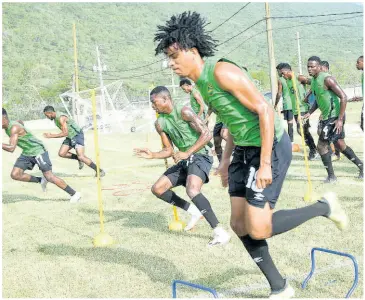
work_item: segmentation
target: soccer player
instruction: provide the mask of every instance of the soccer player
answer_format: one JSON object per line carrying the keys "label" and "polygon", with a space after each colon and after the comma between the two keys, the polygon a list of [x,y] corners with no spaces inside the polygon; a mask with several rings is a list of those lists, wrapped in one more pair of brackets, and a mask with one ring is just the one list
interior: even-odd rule
{"label": "soccer player", "polygon": [[293,144],[293,117],[292,104],[289,92],[286,81],[282,76],[280,70],[282,63],[279,63],[276,68],[278,73],[278,90],[274,107],[275,110],[277,110],[277,106],[280,99],[282,96],[283,102],[282,100],[283,106],[283,110],[282,112],[284,116],[284,120],[286,120],[288,125],[288,133],[291,141]]}
{"label": "soccer player", "polygon": [[[65,113],[61,112],[56,112],[53,106],[46,106],[44,109],[44,113],[47,118],[54,121],[56,126],[62,131],[56,134],[48,133],[44,133],[44,138],[59,138],[66,137],[62,144],[58,153],[60,157],[64,158],[77,160],[79,163],[79,169],[83,168],[84,163],[95,171],[95,178],[97,175],[97,167],[94,162],[90,159],[84,154],[84,135],[82,131],[78,125],[70,118]],[[105,172],[100,168],[100,177],[105,176]],[[74,147],[76,154],[69,152]]]}
{"label": "soccer player", "polygon": [[[223,185],[229,183],[229,191],[231,202],[231,226],[256,264],[267,279],[271,287],[271,298],[293,297],[294,290],[278,271],[270,256],[266,239],[290,230],[317,216],[329,217],[340,229],[347,227],[347,218],[333,194],[328,194],[314,204],[303,208],[273,212],[275,205],[292,158],[291,142],[287,133],[283,130],[279,116],[242,69],[234,63],[225,59],[202,59],[214,55],[217,42],[206,29],[206,21],[197,12],[185,12],[179,15],[172,16],[164,25],[159,26],[154,39],[157,43],[156,54],[165,53],[169,59],[169,65],[177,75],[187,77],[195,82],[204,100],[218,114],[230,133],[220,164],[219,170]],[[229,163],[233,147],[233,140],[236,146],[232,163]]]}
{"label": "soccer player", "polygon": [[207,107],[204,102],[204,101],[201,96],[199,91],[197,90],[195,86],[193,87],[189,79],[182,79],[180,82],[180,86],[185,93],[190,94],[190,103],[191,107],[196,114],[203,120],[207,119],[206,118],[208,108]]}
{"label": "soccer player", "polygon": [[[74,190],[61,179],[56,176],[52,173],[52,165],[47,151],[43,143],[24,127],[23,122],[19,121],[13,121],[9,120],[6,110],[2,107],[2,127],[10,138],[9,143],[2,143],[2,149],[12,154],[18,145],[23,150],[22,153],[15,163],[10,177],[14,180],[26,182],[40,183],[43,191],[46,191],[47,182],[55,183],[54,184],[65,191],[71,196],[70,201],[71,203],[75,203],[79,201],[81,197],[80,193]],[[43,177],[36,177],[23,172],[26,170],[32,170],[36,164],[43,174]]]}
{"label": "soccer player", "polygon": [[[192,217],[185,229],[187,231],[192,229],[201,217],[203,215],[213,230],[213,238],[208,245],[211,246],[228,243],[230,239],[230,235],[219,225],[219,222],[207,198],[202,194],[201,189],[204,183],[209,183],[209,174],[213,161],[210,148],[207,145],[212,136],[207,127],[191,108],[173,103],[171,97],[169,90],[163,86],[158,86],[153,89],[150,94],[150,99],[153,108],[159,115],[155,124],[156,130],[160,135],[163,145],[163,149],[158,152],[152,152],[148,149],[135,149],[135,154],[140,157],[150,159],[164,159],[172,156],[176,164],[168,169],[157,181],[152,188],[152,193],[157,197],[190,213]],[[187,194],[195,205],[192,205],[174,193],[171,188],[182,185],[185,186]],[[173,144],[177,147],[179,151],[174,153]]]}
{"label": "soccer player", "polygon": [[[359,70],[363,71],[363,61],[363,56],[361,56],[357,59],[356,68]],[[362,88],[362,97],[364,97],[364,73],[362,72],[361,78]],[[360,126],[363,131],[363,116],[364,106],[363,104],[361,115],[361,119]]]}
{"label": "soccer player", "polygon": [[337,148],[352,162],[360,169],[358,178],[363,179],[363,162],[358,158],[350,147],[346,145],[344,138],[345,138],[344,126],[345,120],[345,113],[347,101],[347,97],[342,89],[331,75],[322,71],[320,63],[321,62],[320,58],[316,56],[312,56],[308,60],[307,66],[309,75],[313,77],[311,84],[311,91],[316,95],[316,101],[304,118],[309,118],[312,113],[318,108],[319,108],[322,114],[321,127],[322,131],[319,137],[317,148],[328,175],[324,183],[331,183],[337,180],[333,169],[329,144],[333,142],[336,148]]}
{"label": "soccer player", "polygon": [[[303,117],[307,113],[309,109],[309,105],[303,101],[305,97],[306,92],[303,86],[296,77],[294,79],[292,70],[290,65],[286,63],[282,63],[280,66],[280,72],[283,77],[286,81],[287,87],[289,91],[289,95],[291,100],[292,111],[297,125],[297,131],[299,135],[301,135],[299,122],[298,118],[299,112]],[[313,138],[309,130],[310,126],[309,119],[305,120],[302,120],[305,141],[310,150],[308,159],[311,160],[318,158],[318,154],[316,150],[316,146]],[[297,81],[296,82],[296,86],[298,91],[299,103],[299,107],[300,111],[298,111],[297,106],[297,102],[295,93],[293,85],[293,80]]]}

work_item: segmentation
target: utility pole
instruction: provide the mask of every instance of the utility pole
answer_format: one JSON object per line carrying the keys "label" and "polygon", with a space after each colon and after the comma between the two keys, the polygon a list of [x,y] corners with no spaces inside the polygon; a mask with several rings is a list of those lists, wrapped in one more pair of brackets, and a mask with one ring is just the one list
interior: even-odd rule
{"label": "utility pole", "polygon": [[272,105],[277,92],[277,86],[276,67],[274,53],[273,39],[272,34],[272,27],[270,15],[270,11],[268,2],[265,2],[266,18],[266,27],[267,35],[268,49],[270,68],[270,81],[271,85],[272,101]]}
{"label": "utility pole", "polygon": [[[79,91],[78,66],[77,47],[76,30],[76,26],[74,22],[73,25],[73,34],[74,54],[74,71],[73,84],[74,82],[73,91],[76,93],[80,92]],[[77,100],[75,96],[72,100],[72,109],[73,117],[76,121],[78,125],[80,125],[79,122],[77,111]]]}
{"label": "utility pole", "polygon": [[298,31],[296,35],[298,50],[298,56],[299,74],[303,74],[302,70],[301,55],[300,42],[299,33]]}
{"label": "utility pole", "polygon": [[99,49],[97,45],[96,44],[97,62],[97,66],[94,65],[93,68],[94,71],[98,72],[99,76],[100,83],[101,97],[100,102],[101,118],[104,124],[103,125],[103,132],[105,132],[105,94],[103,81],[102,74],[103,70],[106,70],[106,66],[101,64]]}
{"label": "utility pole", "polygon": [[[174,74],[172,68],[170,68],[171,80],[172,87],[173,91],[173,95],[176,96],[176,90],[174,82]],[[168,68],[168,62],[169,64],[168,60],[164,59],[162,63],[162,67],[163,69]]]}

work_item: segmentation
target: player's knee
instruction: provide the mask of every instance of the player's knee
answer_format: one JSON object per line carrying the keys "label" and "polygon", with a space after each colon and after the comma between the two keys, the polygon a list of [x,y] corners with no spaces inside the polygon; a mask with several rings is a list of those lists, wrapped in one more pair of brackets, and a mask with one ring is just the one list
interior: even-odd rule
{"label": "player's knee", "polygon": [[10,175],[13,180],[19,180],[21,176],[22,175],[18,172],[14,171],[12,171]]}
{"label": "player's knee", "polygon": [[231,219],[230,224],[231,228],[235,233],[238,236],[243,236],[247,235],[247,232],[245,227],[241,219],[240,221],[232,219]]}
{"label": "player's knee", "polygon": [[248,233],[252,239],[257,240],[262,240],[270,237],[271,235],[271,230],[270,226],[262,226],[258,228],[251,228],[248,232]]}
{"label": "player's knee", "polygon": [[160,197],[164,192],[162,186],[156,183],[151,187],[151,191],[156,197]]}
{"label": "player's knee", "polygon": [[201,193],[201,192],[200,188],[193,186],[187,186],[186,188],[186,192],[190,199],[192,199],[197,196],[197,195]]}
{"label": "player's knee", "polygon": [[65,158],[66,157],[66,153],[60,151],[58,154],[60,157]]}
{"label": "player's knee", "polygon": [[54,182],[55,175],[53,173],[49,173],[45,174],[45,173],[43,174],[47,181],[51,183],[55,183]]}

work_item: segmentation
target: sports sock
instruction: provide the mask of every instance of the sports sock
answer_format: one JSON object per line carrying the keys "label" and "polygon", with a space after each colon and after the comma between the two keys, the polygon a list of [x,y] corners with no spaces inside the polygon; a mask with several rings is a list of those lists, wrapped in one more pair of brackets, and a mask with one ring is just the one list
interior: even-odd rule
{"label": "sports sock", "polygon": [[71,156],[71,158],[69,159],[79,160],[77,155],[72,153]]}
{"label": "sports sock", "polygon": [[219,161],[219,164],[221,162],[222,154],[218,154],[217,152],[217,157]]}
{"label": "sports sock", "polygon": [[168,203],[172,205],[174,205],[186,211],[188,210],[190,205],[188,202],[181,198],[172,191],[171,190],[167,190],[167,191],[158,197],[158,198],[163,200]]}
{"label": "sports sock", "polygon": [[37,177],[30,175],[30,179],[29,182],[38,183],[42,182],[41,181],[41,177]]}
{"label": "sports sock", "polygon": [[71,196],[73,196],[76,192],[76,191],[72,189],[68,184],[65,189],[64,188],[65,192],[66,192]]}
{"label": "sports sock", "polygon": [[322,216],[327,216],[330,212],[329,205],[325,202],[318,201],[317,203],[304,207],[296,209],[288,210],[281,210],[274,213],[272,217],[272,236],[274,236],[291,230],[311,219],[315,217]]}
{"label": "sports sock", "polygon": [[281,275],[277,269],[269,253],[268,249],[268,245],[266,240],[256,240],[252,239],[249,235],[242,236],[244,237],[239,237],[247,251],[265,276],[269,283],[272,291],[281,290],[285,285],[285,279]]}
{"label": "sports sock", "polygon": [[200,193],[193,198],[192,197],[192,201],[200,211],[212,228],[215,228],[219,223],[214,213],[208,200],[204,195]]}
{"label": "sports sock", "polygon": [[92,163],[88,166],[91,168],[95,171],[97,171],[97,167],[95,163],[91,162]]}
{"label": "sports sock", "polygon": [[333,177],[335,176],[332,163],[331,157],[331,153],[329,152],[325,153],[327,154],[321,155],[321,158],[324,166],[325,167],[328,174],[328,177]]}
{"label": "sports sock", "polygon": [[288,123],[288,134],[290,138],[291,142],[293,142],[293,123]]}
{"label": "sports sock", "polygon": [[360,160],[349,146],[348,146],[341,152],[351,161],[361,170],[363,170],[363,164],[361,160]]}
{"label": "sports sock", "polygon": [[340,157],[340,153],[341,153],[339,149],[335,148],[335,155],[338,157]]}

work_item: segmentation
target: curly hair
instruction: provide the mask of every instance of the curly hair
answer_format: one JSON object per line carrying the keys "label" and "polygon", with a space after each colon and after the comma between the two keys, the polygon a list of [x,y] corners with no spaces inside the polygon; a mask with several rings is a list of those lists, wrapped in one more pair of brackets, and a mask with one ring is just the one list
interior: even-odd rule
{"label": "curly hair", "polygon": [[196,48],[202,58],[213,56],[216,50],[217,42],[218,41],[213,39],[209,32],[205,30],[205,26],[209,24],[201,17],[198,12],[183,12],[182,14],[173,16],[167,21],[165,25],[160,25],[156,28],[158,29],[154,39],[158,44],[155,50],[155,55],[165,52],[168,47],[175,43],[176,43],[180,49],[186,49]]}

